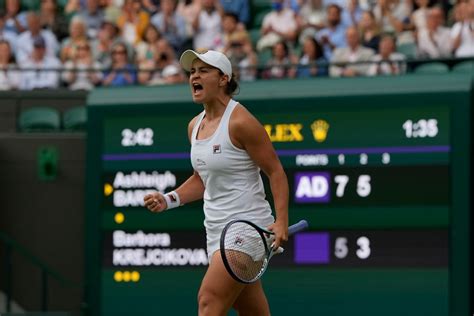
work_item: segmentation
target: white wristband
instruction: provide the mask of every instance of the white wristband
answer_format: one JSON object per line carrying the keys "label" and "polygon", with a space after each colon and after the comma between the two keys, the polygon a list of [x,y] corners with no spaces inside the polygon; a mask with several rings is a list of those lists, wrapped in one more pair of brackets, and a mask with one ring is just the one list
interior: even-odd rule
{"label": "white wristband", "polygon": [[167,203],[167,207],[166,210],[167,210],[179,207],[181,204],[179,196],[177,192],[176,191],[172,191],[165,194],[164,195],[164,199],[165,199]]}

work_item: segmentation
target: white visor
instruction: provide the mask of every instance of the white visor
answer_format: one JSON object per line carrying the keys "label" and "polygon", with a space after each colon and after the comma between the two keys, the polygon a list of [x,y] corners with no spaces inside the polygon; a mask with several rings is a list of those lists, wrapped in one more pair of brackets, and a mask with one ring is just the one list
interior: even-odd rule
{"label": "white visor", "polygon": [[184,70],[189,71],[191,70],[192,64],[195,59],[199,59],[205,63],[218,69],[223,73],[228,76],[228,81],[230,81],[232,76],[232,68],[231,63],[227,57],[223,53],[213,50],[209,50],[203,53],[199,53],[192,50],[187,50],[180,56],[180,63]]}

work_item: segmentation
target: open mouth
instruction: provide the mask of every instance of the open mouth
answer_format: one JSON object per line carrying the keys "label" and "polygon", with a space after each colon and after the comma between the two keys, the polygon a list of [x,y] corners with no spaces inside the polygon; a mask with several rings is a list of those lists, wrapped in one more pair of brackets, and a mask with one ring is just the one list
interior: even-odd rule
{"label": "open mouth", "polygon": [[194,93],[198,93],[202,91],[203,89],[202,85],[198,83],[193,83],[193,91]]}

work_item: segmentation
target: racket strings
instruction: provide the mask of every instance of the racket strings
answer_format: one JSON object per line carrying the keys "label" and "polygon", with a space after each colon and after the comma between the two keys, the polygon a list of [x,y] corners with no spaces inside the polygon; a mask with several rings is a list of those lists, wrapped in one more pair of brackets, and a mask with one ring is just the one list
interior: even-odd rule
{"label": "racket strings", "polygon": [[266,242],[255,228],[245,223],[237,222],[228,227],[224,240],[225,256],[230,268],[237,278],[244,281],[249,282],[256,280],[265,269],[267,261],[268,247],[265,243]]}

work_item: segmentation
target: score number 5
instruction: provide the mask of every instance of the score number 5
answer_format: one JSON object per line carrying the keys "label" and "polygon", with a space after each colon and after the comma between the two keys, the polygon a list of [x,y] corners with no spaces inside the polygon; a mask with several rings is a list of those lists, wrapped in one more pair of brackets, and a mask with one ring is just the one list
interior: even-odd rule
{"label": "score number 5", "polygon": [[[370,175],[360,175],[358,178],[357,182],[357,186],[356,190],[357,194],[361,197],[366,197],[370,195],[371,191],[371,182],[370,184],[371,179]],[[336,196],[339,197],[343,197],[345,193],[345,189],[347,184],[349,181],[349,177],[346,175],[337,175],[334,179],[337,185],[336,192]]]}

